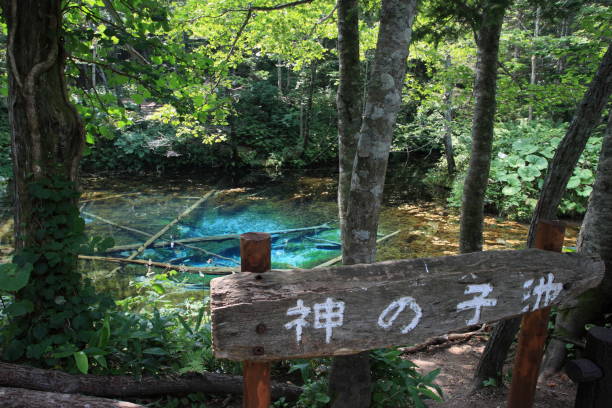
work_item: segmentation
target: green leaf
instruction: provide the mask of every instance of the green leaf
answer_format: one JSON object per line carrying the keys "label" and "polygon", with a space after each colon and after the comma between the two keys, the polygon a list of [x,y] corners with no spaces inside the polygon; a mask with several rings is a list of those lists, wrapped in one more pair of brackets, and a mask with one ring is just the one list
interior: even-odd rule
{"label": "green leaf", "polygon": [[581,169],[577,171],[578,176],[583,180],[587,181],[588,182],[592,181],[593,177],[593,172],[589,169]]}
{"label": "green leaf", "polygon": [[507,162],[509,166],[514,167],[523,167],[525,164],[524,160],[518,156],[517,156],[512,155],[507,158]]}
{"label": "green leaf", "polygon": [[86,374],[88,373],[89,365],[88,358],[86,354],[82,351],[78,351],[73,354],[76,364],[76,365],[78,369],[81,373]]}
{"label": "green leaf", "polygon": [[28,300],[22,300],[13,303],[8,306],[5,310],[6,314],[12,317],[22,316],[33,311],[33,303]]}
{"label": "green leaf", "polygon": [[520,187],[507,185],[509,186],[505,186],[502,190],[502,192],[504,195],[511,196],[516,194],[520,191]]}
{"label": "green leaf", "polygon": [[521,178],[522,179],[526,181],[532,181],[534,180],[541,175],[541,174],[540,170],[535,167],[530,165],[531,166],[522,167],[518,169],[518,173]]}
{"label": "green leaf", "polygon": [[102,327],[100,330],[100,335],[98,343],[98,347],[103,348],[105,348],[108,344],[108,343],[110,336],[110,324],[108,319],[105,319]]}
{"label": "green leaf", "polygon": [[579,176],[572,176],[569,180],[567,185],[567,189],[574,189],[580,185],[581,184],[581,180]]}
{"label": "green leaf", "polygon": [[28,263],[21,267],[12,263],[5,264],[0,264],[0,288],[7,291],[17,291],[26,286],[29,280],[32,269],[32,265]]}
{"label": "green leaf", "polygon": [[548,167],[548,163],[546,159],[540,156],[534,155],[528,155],[526,158],[528,162],[529,162],[539,170],[543,170],[547,168]]}
{"label": "green leaf", "polygon": [[142,353],[145,354],[157,355],[159,356],[168,355],[169,353],[163,349],[158,347],[151,347],[153,348],[148,348],[143,350]]}
{"label": "green leaf", "polygon": [[99,363],[103,368],[107,368],[108,367],[106,358],[102,355],[94,355],[93,357],[95,361]]}

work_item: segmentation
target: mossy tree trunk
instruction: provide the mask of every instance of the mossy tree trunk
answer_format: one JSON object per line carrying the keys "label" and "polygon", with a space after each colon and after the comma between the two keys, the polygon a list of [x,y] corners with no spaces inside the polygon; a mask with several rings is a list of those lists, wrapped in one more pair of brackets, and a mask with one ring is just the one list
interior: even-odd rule
{"label": "mossy tree trunk", "polygon": [[9,117],[12,139],[14,191],[15,243],[17,250],[31,245],[39,221],[32,219],[32,198],[27,187],[30,182],[52,175],[60,175],[67,180],[76,182],[82,150],[84,145],[84,132],[82,123],[74,107],[69,101],[64,76],[65,55],[62,36],[60,0],[4,0],[2,4],[4,18],[8,25],[9,38],[7,55],[9,64]]}

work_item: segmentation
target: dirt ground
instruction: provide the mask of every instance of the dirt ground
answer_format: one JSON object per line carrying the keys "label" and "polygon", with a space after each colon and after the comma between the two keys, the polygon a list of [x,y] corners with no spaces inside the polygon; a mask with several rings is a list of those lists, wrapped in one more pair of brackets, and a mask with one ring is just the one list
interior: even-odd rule
{"label": "dirt ground", "polygon": [[[474,337],[468,341],[433,350],[411,354],[406,356],[419,366],[420,371],[428,372],[441,366],[441,371],[437,382],[442,388],[444,392],[444,402],[428,402],[428,407],[433,408],[504,408],[506,405],[509,383],[502,388],[487,387],[476,393],[470,394],[472,377],[476,366],[486,343],[485,339],[481,337]],[[576,388],[566,375],[560,374],[538,385],[536,392],[534,407],[539,408],[566,408],[573,407],[576,392]]]}

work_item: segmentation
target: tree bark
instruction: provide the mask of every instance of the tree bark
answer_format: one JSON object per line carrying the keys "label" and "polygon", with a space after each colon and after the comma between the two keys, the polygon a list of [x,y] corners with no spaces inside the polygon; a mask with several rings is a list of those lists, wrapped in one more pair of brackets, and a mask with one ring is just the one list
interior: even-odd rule
{"label": "tree bark", "polygon": [[[595,76],[577,109],[573,119],[550,164],[539,199],[533,214],[527,240],[527,247],[532,247],[535,240],[535,227],[540,219],[556,219],[558,205],[564,193],[568,181],[584,148],[592,130],[598,123],[603,109],[612,91],[612,43],[603,58]],[[510,344],[507,339],[514,338],[518,330],[518,322],[503,321],[498,324],[485,348],[478,367],[497,367],[504,364]],[[559,359],[559,351],[557,350],[545,358],[543,368],[547,373],[559,364],[552,361]],[[475,375],[475,385],[481,384],[483,380],[487,379],[488,372],[478,369]],[[559,348],[557,344],[553,342],[553,348]],[[570,331],[576,331],[570,327],[566,327]],[[586,307],[586,301],[582,304]],[[590,296],[586,294],[583,298]]]}
{"label": "tree bark", "polygon": [[[343,264],[348,265],[358,263],[372,263],[375,259],[377,229],[385,176],[393,129],[400,104],[412,24],[416,11],[416,0],[384,0],[382,4],[380,26],[372,73],[368,85],[368,93],[362,122],[360,121],[359,82],[345,82],[344,85],[351,86],[338,94],[340,153],[339,200]],[[330,381],[333,408],[369,408],[371,397],[371,382],[369,358],[367,352],[334,359]],[[351,71],[354,78],[358,78],[358,2],[340,0],[338,4],[339,26],[339,50],[341,65],[341,79],[351,80]],[[347,99],[347,92],[354,93],[352,99]]]}
{"label": "tree bark", "polygon": [[[84,128],[76,111],[69,100],[64,79],[65,54],[62,39],[60,0],[3,0],[2,6],[9,33],[7,52],[9,63],[9,121],[11,129],[14,188],[15,248],[19,250],[34,243],[34,229],[41,224],[32,218],[32,198],[27,189],[28,183],[49,175],[58,174],[71,181],[77,182],[79,163],[84,145]],[[76,253],[70,263],[76,265]]]}
{"label": "tree bark", "polygon": [[[604,260],[606,273],[602,282],[598,287],[588,291],[579,297],[574,307],[560,310],[556,318],[555,331],[557,335],[577,340],[585,334],[584,328],[585,324],[600,318],[605,305],[610,303],[609,295],[612,289],[612,109],[608,117],[608,122],[600,156],[596,178],[578,240],[577,252],[589,256],[597,256]],[[544,364],[542,374],[546,377],[555,373],[562,368],[566,353],[565,344],[560,340],[553,338],[550,343]]]}
{"label": "tree bark", "polygon": [[484,214],[484,200],[489,173],[491,157],[496,99],[496,89],[499,41],[505,8],[505,2],[491,0],[485,6],[476,38],[477,46],[477,57],[475,91],[475,105],[472,126],[472,144],[470,162],[464,184],[460,228],[460,253],[466,253],[482,250],[482,238]]}
{"label": "tree bark", "polygon": [[338,0],[338,46],[339,68],[339,85],[337,93],[339,162],[338,199],[340,228],[343,236],[346,235],[346,218],[352,171],[359,135],[359,130],[361,126],[362,104],[360,91],[361,87],[361,78],[359,60],[359,27],[358,0]]}
{"label": "tree bark", "polygon": [[[444,118],[444,134],[443,141],[445,149],[445,155],[447,163],[447,171],[450,176],[454,175],[456,170],[456,165],[454,157],[452,138],[452,121],[453,117],[452,106],[452,97],[453,87],[450,83],[445,91],[444,98],[445,109]],[[451,67],[451,58],[450,54],[447,54],[445,62],[445,66],[447,69]]]}
{"label": "tree bark", "polygon": [[74,394],[66,394],[51,392],[34,391],[29,389],[0,387],[0,400],[3,408],[146,408],[142,405],[136,404],[128,402],[96,397]]}
{"label": "tree bark", "polygon": [[[536,43],[535,45],[536,40],[539,36],[540,30],[540,26],[541,6],[538,6],[536,10],[535,23],[533,39],[533,45],[535,49]],[[533,52],[531,58],[531,64],[530,85],[534,86],[536,83],[537,61],[537,56],[535,52]],[[533,118],[533,101],[528,108],[528,119],[530,122]],[[531,91],[533,92],[533,88]]]}
{"label": "tree bark", "polygon": [[[6,363],[0,363],[0,386],[26,388],[32,390],[71,394],[81,394],[102,397],[116,398],[139,397],[147,397],[160,395],[183,394],[193,392],[228,394],[242,394],[242,377],[212,373],[190,373],[179,376],[164,376],[158,377],[146,376],[139,379],[129,376],[76,375],[54,370],[47,370]],[[282,383],[272,384],[272,397],[277,398],[284,397],[288,400],[296,400],[302,392],[301,387]]]}

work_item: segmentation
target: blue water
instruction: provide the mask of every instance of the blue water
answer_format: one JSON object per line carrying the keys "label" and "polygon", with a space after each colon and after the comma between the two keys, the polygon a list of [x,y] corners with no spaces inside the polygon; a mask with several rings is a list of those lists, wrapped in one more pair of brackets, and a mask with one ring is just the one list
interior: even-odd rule
{"label": "blue water", "polygon": [[[196,211],[187,219],[183,220],[168,231],[160,240],[172,241],[185,238],[238,234],[249,232],[269,232],[290,229],[310,227],[324,223],[323,218],[331,222],[335,217],[335,208],[330,207],[333,213],[321,215],[321,208],[314,214],[310,214],[309,208],[305,205],[276,204],[269,201],[244,201],[233,209],[212,200]],[[296,233],[272,235],[272,268],[310,268],[340,255],[340,231],[335,228]],[[137,258],[179,265],[237,267],[240,263],[239,240],[233,239],[224,241],[199,242],[190,244],[229,259],[224,259],[178,245],[172,247],[147,249]],[[87,224],[100,223],[95,219],[84,217]],[[115,255],[128,257],[132,251],[126,251]],[[147,228],[138,224],[137,228]],[[117,235],[124,232],[117,230]],[[134,242],[134,237],[127,241]],[[117,223],[121,220],[112,219]]]}

